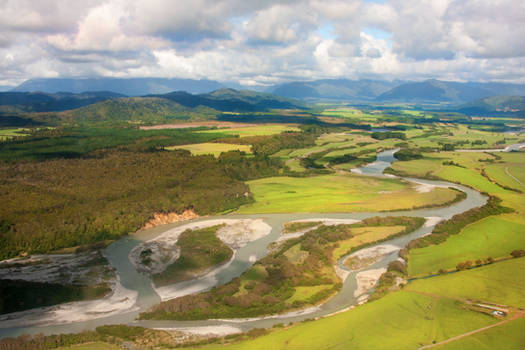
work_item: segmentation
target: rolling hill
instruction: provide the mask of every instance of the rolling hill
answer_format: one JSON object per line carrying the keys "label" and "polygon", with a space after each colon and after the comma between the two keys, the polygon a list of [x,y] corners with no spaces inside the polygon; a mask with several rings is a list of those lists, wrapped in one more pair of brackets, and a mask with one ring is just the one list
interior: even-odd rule
{"label": "rolling hill", "polygon": [[183,91],[178,91],[161,95],[151,95],[148,97],[155,97],[164,98],[175,102],[185,107],[194,108],[198,106],[202,106],[222,111],[252,112],[257,111],[265,111],[269,109],[289,109],[304,108],[305,104],[300,101],[282,97],[273,94],[257,92],[248,90],[236,90],[223,88],[210,93],[194,95]]}

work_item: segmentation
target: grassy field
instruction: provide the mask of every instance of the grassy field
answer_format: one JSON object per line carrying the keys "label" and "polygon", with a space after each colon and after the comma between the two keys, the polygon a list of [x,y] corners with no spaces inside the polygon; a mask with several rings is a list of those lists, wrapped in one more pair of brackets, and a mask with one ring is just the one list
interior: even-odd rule
{"label": "grassy field", "polygon": [[95,343],[91,343],[75,345],[66,347],[60,347],[56,349],[58,350],[117,350],[121,349],[120,347],[116,345],[103,342],[93,342]]}
{"label": "grassy field", "polygon": [[516,350],[523,350],[525,347],[525,332],[522,331],[525,329],[525,318],[521,318],[491,329],[485,331],[481,333],[475,334],[437,347],[434,349],[445,350],[491,350],[495,349]]}
{"label": "grassy field", "polygon": [[300,131],[300,129],[296,127],[292,126],[277,124],[279,125],[267,125],[244,127],[213,130],[197,131],[200,133],[215,133],[219,130],[222,134],[231,135],[239,135],[239,137],[260,136],[279,134],[285,131]]}
{"label": "grassy field", "polygon": [[345,254],[353,248],[367,244],[373,242],[382,240],[390,236],[395,235],[403,231],[406,228],[403,226],[378,226],[374,227],[370,227],[354,228],[351,231],[355,236],[347,240],[340,242],[339,246],[334,249],[334,256],[338,258],[342,257]]}
{"label": "grassy field", "polygon": [[462,299],[466,298],[518,307],[525,308],[525,300],[523,292],[525,289],[525,258],[515,258],[482,267],[442,276],[421,280],[414,281],[408,284],[405,288],[406,291],[414,291],[439,295],[451,298],[458,298]]}
{"label": "grassy field", "polygon": [[410,250],[408,268],[408,273],[412,276],[424,275],[437,272],[440,269],[450,269],[455,267],[459,263],[468,260],[474,261],[479,258],[484,258],[491,257],[495,258],[509,255],[513,249],[525,249],[525,219],[521,215],[511,214],[504,214],[506,215],[491,216],[467,226],[460,234],[449,237],[447,241],[436,246],[430,246],[423,248]]}
{"label": "grassy field", "polygon": [[449,189],[437,188],[427,193],[419,193],[411,186],[394,179],[373,178],[356,175],[337,174],[304,178],[274,177],[256,180],[248,182],[251,191],[254,195],[255,203],[241,207],[237,213],[275,213],[298,212],[343,212],[366,211],[380,211],[397,210],[443,203],[453,200],[458,193]]}
{"label": "grassy field", "polygon": [[347,312],[313,322],[304,323],[289,329],[275,331],[270,334],[256,339],[227,346],[221,345],[211,345],[204,349],[290,349],[400,349],[414,349],[420,346],[452,337],[456,335],[494,323],[494,319],[482,314],[464,310],[457,302],[447,299],[429,297],[412,293],[402,292],[397,292],[379,300],[367,304]]}
{"label": "grassy field", "polygon": [[525,191],[525,152],[513,153],[503,153],[499,155],[502,159],[498,163],[488,164],[486,165],[485,170],[488,176],[499,184],[522,191]]}
{"label": "grassy field", "polygon": [[10,129],[0,129],[0,141],[5,139],[14,137],[25,136],[29,130],[30,129],[20,128],[12,128]]}
{"label": "grassy field", "polygon": [[247,145],[241,145],[221,143],[201,143],[197,144],[193,144],[177,146],[167,147],[165,148],[169,150],[180,149],[184,149],[190,151],[194,155],[211,154],[217,157],[223,152],[227,152],[232,150],[236,150],[243,151],[247,153],[251,153],[251,146]]}
{"label": "grassy field", "polygon": [[355,108],[338,108],[336,109],[328,109],[323,111],[322,115],[326,116],[335,117],[346,119],[351,119],[361,121],[375,121],[382,116],[379,114],[373,114],[367,113]]}

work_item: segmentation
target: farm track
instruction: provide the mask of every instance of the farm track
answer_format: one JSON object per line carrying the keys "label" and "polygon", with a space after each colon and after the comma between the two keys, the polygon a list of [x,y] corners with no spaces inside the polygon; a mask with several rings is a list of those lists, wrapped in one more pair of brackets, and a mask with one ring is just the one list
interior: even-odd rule
{"label": "farm track", "polygon": [[510,317],[500,322],[465,333],[434,344],[427,345],[417,349],[420,350],[428,349],[443,345],[472,335],[486,331],[492,328],[497,327],[512,321],[525,317],[525,311],[519,311]]}

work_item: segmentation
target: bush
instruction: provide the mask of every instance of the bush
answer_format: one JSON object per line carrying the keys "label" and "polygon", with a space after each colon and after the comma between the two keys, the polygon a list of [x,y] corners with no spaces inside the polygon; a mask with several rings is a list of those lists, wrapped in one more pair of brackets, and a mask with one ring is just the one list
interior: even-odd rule
{"label": "bush", "polygon": [[511,256],[515,258],[521,257],[525,256],[525,250],[514,250],[511,252]]}
{"label": "bush", "polygon": [[473,265],[472,261],[468,261],[470,260],[457,264],[456,269],[459,271],[463,270],[470,269]]}

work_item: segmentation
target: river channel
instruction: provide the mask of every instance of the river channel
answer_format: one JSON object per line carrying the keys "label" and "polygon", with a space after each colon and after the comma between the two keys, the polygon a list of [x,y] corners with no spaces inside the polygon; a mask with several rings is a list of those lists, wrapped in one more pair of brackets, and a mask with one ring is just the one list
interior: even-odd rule
{"label": "river channel", "polygon": [[[414,239],[431,232],[435,224],[429,219],[426,225],[409,234],[376,244],[395,246],[395,250],[384,256],[380,260],[360,271],[347,271],[348,275],[340,292],[323,304],[317,307],[298,312],[258,319],[211,320],[199,321],[137,321],[138,314],[160,302],[160,298],[153,288],[149,277],[138,272],[128,258],[130,251],[139,244],[168,230],[187,224],[188,221],[158,227],[134,233],[115,242],[105,249],[104,254],[115,269],[123,287],[134,292],[136,299],[134,307],[125,312],[117,313],[107,317],[101,317],[62,324],[50,324],[39,326],[27,326],[22,323],[14,327],[0,320],[0,337],[42,333],[46,334],[71,333],[93,329],[98,326],[108,324],[122,324],[137,325],[153,328],[182,329],[204,327],[225,327],[234,328],[244,331],[254,328],[266,328],[278,323],[298,322],[308,318],[322,317],[357,305],[359,301],[354,294],[357,287],[356,273],[364,271],[385,268],[389,262],[398,259],[398,251]],[[280,238],[283,224],[290,221],[319,218],[336,219],[355,219],[360,220],[375,216],[411,216],[448,219],[454,215],[485,204],[487,197],[470,188],[449,182],[407,178],[401,180],[425,185],[456,188],[466,193],[467,197],[463,200],[447,207],[405,211],[387,212],[333,213],[262,214],[258,215],[242,215],[230,214],[219,216],[199,218],[190,222],[206,221],[213,219],[262,219],[273,228],[270,234],[246,245],[238,250],[232,263],[212,277],[214,285],[226,283],[241,274],[253,264],[254,256],[259,259],[268,254],[268,245]],[[392,156],[396,150],[388,150],[378,154],[376,161],[355,171],[366,176],[387,176],[382,173],[396,159]],[[202,280],[188,281],[197,289]],[[340,259],[339,264],[340,269],[346,269]]]}

